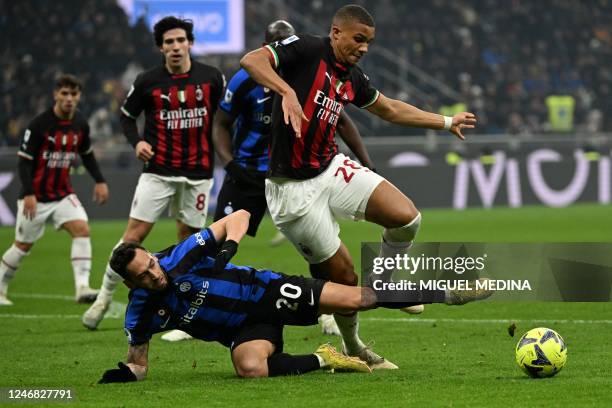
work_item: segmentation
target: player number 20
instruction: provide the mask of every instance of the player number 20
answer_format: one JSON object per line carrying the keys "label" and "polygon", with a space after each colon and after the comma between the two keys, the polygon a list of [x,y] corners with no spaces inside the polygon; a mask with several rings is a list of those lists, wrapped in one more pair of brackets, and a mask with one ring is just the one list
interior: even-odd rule
{"label": "player number 20", "polygon": [[302,292],[301,287],[287,283],[284,283],[280,288],[280,292],[284,297],[279,298],[276,302],[277,309],[281,309],[284,304],[289,310],[293,311],[297,310],[298,306],[298,302],[291,303],[285,298],[294,299],[298,299]]}

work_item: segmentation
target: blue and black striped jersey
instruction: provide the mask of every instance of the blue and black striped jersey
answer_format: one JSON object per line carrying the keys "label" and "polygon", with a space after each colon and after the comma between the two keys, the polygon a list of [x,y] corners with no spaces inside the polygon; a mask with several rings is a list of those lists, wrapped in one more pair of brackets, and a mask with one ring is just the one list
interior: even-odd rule
{"label": "blue and black striped jersey", "polygon": [[139,288],[131,290],[125,318],[125,330],[130,344],[135,345],[149,341],[153,334],[172,329],[180,329],[199,339],[207,341],[218,341],[228,347],[236,333],[246,321],[250,311],[261,299],[269,282],[283,276],[268,270],[257,270],[253,268],[228,263],[224,271],[220,273],[213,272],[217,245],[211,231],[206,228],[178,244],[156,254],[160,265],[168,275],[169,286],[162,292],[154,292]]}
{"label": "blue and black striped jersey", "polygon": [[219,106],[224,111],[235,119],[232,141],[234,160],[240,165],[250,171],[264,174],[268,169],[268,150],[271,119],[272,104],[274,93],[270,90],[256,83],[245,70],[241,69],[232,77],[227,86],[224,97]]}

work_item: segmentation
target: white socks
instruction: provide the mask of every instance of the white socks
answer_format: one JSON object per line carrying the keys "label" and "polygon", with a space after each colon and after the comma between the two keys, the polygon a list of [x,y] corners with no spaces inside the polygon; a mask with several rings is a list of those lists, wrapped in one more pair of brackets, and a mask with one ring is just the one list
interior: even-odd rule
{"label": "white socks", "polygon": [[89,280],[92,260],[91,262],[92,255],[91,242],[89,237],[77,237],[72,239],[71,254],[71,261],[73,269],[75,284],[77,291],[82,287],[89,287]]}
{"label": "white socks", "polygon": [[393,257],[398,254],[403,254],[407,252],[415,238],[420,228],[421,219],[421,215],[419,212],[416,217],[409,223],[401,227],[395,228],[385,228],[382,235],[381,246],[379,256],[384,257]]}
{"label": "white socks", "polygon": [[0,263],[0,295],[6,295],[9,282],[12,279],[22,260],[28,253],[23,251],[17,247],[13,244],[2,256]]}
{"label": "white socks", "polygon": [[[98,296],[98,300],[106,302],[110,302],[116,289],[117,284],[124,279],[111,268],[109,263],[107,263],[106,268],[104,275],[102,284]],[[124,241],[120,239],[113,249],[117,248]]]}
{"label": "white socks", "polygon": [[346,348],[346,352],[350,355],[358,354],[362,349],[366,347],[365,345],[358,336],[359,323],[357,314],[356,312],[349,315],[343,315],[336,313],[334,315],[335,320],[342,335],[343,341]]}

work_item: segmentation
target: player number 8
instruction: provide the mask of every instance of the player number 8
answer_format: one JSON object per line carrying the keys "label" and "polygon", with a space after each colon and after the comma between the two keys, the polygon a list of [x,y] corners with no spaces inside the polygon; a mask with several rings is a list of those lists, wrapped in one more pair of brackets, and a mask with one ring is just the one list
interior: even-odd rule
{"label": "player number 8", "polygon": [[[302,292],[301,287],[287,283],[286,283],[281,286],[280,291],[281,295],[291,299],[298,299]],[[290,303],[287,299],[283,298],[279,298],[276,302],[277,309],[281,309],[284,304],[289,310],[293,311],[297,310],[298,306],[298,302]]]}

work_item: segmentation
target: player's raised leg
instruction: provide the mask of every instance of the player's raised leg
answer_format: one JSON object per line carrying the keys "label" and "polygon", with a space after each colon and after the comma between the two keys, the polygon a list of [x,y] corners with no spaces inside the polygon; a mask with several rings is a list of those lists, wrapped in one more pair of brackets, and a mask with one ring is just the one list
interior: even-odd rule
{"label": "player's raised leg", "polygon": [[[372,193],[368,200],[365,213],[366,220],[380,225],[385,228],[382,234],[379,257],[394,257],[398,254],[405,254],[411,246],[419,230],[421,221],[421,215],[412,201],[403,193],[387,180],[383,180]],[[402,311],[413,314],[422,313],[424,305],[415,305],[402,309]]]}

